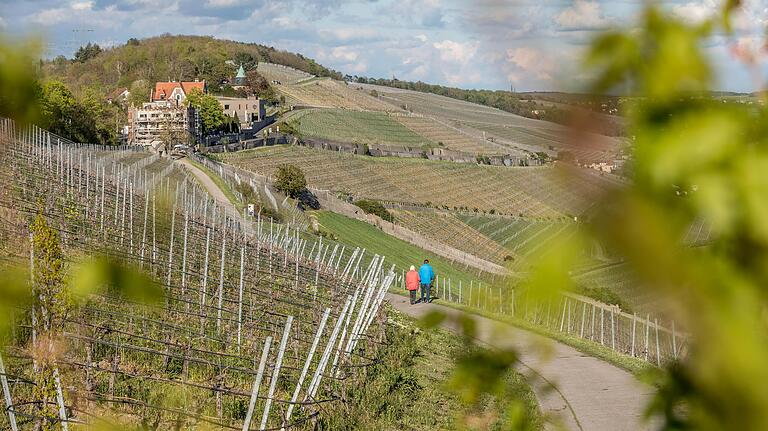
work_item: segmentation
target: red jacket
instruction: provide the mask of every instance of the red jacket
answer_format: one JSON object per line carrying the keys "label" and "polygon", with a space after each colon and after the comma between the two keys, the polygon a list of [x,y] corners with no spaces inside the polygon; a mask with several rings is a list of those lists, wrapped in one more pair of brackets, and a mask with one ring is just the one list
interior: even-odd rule
{"label": "red jacket", "polygon": [[412,270],[407,272],[406,277],[406,289],[410,291],[418,290],[420,280],[418,272],[416,270]]}

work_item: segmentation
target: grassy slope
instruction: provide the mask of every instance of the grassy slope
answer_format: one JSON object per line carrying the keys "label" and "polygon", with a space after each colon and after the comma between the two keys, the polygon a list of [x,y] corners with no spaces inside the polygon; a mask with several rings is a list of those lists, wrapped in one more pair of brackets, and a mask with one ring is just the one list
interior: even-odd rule
{"label": "grassy slope", "polygon": [[434,146],[434,143],[410,130],[394,119],[384,113],[376,112],[362,112],[338,109],[323,109],[321,110],[310,110],[296,118],[299,132],[304,136],[342,142],[372,144],[385,144],[411,147]]}
{"label": "grassy slope", "polygon": [[389,235],[367,223],[349,218],[345,216],[325,211],[321,211],[316,213],[319,222],[325,229],[334,233],[340,242],[365,247],[368,252],[386,256],[385,267],[395,263],[398,271],[406,269],[411,265],[419,266],[424,258],[429,258],[436,273],[440,277],[450,278],[452,283],[458,284],[460,279],[468,286],[471,280],[478,280],[477,274],[466,270],[460,265],[451,262],[432,253]]}

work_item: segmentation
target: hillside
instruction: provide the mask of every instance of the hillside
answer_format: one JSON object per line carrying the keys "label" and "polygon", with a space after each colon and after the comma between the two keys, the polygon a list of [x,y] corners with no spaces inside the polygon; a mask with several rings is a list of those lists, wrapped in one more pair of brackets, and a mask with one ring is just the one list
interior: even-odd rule
{"label": "hillside", "polygon": [[553,156],[568,152],[581,162],[610,161],[616,158],[626,145],[622,139],[581,131],[577,131],[552,122],[528,118],[496,108],[435,94],[363,84],[350,84],[368,91],[374,91],[384,100],[399,107],[403,111],[416,114],[429,119],[440,126],[443,131],[450,131],[480,142],[484,147],[483,151],[499,152],[515,154],[543,152]]}
{"label": "hillside", "polygon": [[520,168],[488,166],[401,158],[371,157],[291,146],[276,146],[219,155],[222,160],[239,167],[266,175],[272,175],[279,165],[286,163],[296,164],[305,172],[308,182],[314,187],[347,193],[355,198],[370,198],[389,202],[475,211],[551,219],[580,215],[587,211],[605,191],[622,183],[609,176],[602,176],[591,170],[571,168],[565,165]]}
{"label": "hillside", "polygon": [[163,35],[139,40],[131,39],[126,44],[107,49],[84,61],[71,61],[61,57],[45,62],[42,68],[44,76],[62,80],[75,92],[84,87],[96,87],[106,92],[118,87],[130,88],[135,81],[141,80],[148,83],[167,80],[199,79],[207,81],[210,90],[216,91],[222,81],[235,75],[237,64],[242,63],[246,69],[254,68],[259,61],[285,65],[313,75],[340,78],[339,73],[321,66],[313,60],[297,54],[254,43],[245,43],[204,36],[185,36]]}

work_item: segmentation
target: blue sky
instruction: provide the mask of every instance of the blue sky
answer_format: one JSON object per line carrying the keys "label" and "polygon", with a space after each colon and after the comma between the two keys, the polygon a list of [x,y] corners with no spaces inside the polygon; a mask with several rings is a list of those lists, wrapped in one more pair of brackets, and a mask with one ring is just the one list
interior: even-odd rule
{"label": "blue sky", "polygon": [[[581,52],[596,33],[607,28],[631,26],[642,7],[642,0],[462,0],[111,0],[0,0],[0,31],[16,35],[40,34],[47,40],[48,56],[63,54],[69,56],[81,44],[90,41],[106,46],[124,43],[130,37],[142,38],[163,33],[208,35],[247,42],[256,42],[304,54],[346,74],[417,80],[467,88],[534,90],[576,90],[587,78],[577,65]],[[747,68],[733,54],[736,46],[742,52],[764,52],[762,36],[768,23],[768,0],[745,0],[744,11],[736,15],[736,34],[729,38],[714,36],[705,47],[718,68],[719,87],[724,90],[753,91],[761,86],[767,69],[763,66]],[[665,8],[684,19],[694,21],[701,20],[714,12],[722,0],[661,2]]]}

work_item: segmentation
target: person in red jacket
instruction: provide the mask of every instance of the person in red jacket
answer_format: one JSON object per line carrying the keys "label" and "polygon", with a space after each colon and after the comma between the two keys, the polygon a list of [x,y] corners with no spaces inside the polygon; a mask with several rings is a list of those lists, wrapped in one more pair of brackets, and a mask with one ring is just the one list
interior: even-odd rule
{"label": "person in red jacket", "polygon": [[420,280],[419,273],[416,271],[415,266],[411,266],[409,270],[406,275],[406,288],[409,292],[410,296],[410,304],[412,305],[416,303],[416,298],[417,292],[419,288]]}

